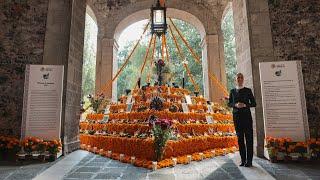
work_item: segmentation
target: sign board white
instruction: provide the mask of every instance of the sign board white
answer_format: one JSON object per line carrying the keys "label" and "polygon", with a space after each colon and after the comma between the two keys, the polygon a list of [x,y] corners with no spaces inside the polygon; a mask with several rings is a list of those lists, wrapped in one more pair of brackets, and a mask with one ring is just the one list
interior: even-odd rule
{"label": "sign board white", "polygon": [[212,105],[207,105],[207,112],[209,113],[213,113]]}
{"label": "sign board white", "polygon": [[188,104],[192,104],[191,96],[189,95],[185,95],[186,103]]}
{"label": "sign board white", "polygon": [[133,103],[129,103],[128,105],[127,103],[127,107],[126,112],[131,112],[133,105]]}
{"label": "sign board white", "polygon": [[182,107],[184,113],[186,113],[190,112],[187,104],[185,103],[181,103]]}
{"label": "sign board white", "polygon": [[22,121],[22,125],[21,130],[22,138],[32,136],[49,140],[60,139],[61,127],[62,98],[63,90],[63,78],[64,70],[63,66],[49,65],[27,65],[25,73],[24,98]]}
{"label": "sign board white", "polygon": [[306,107],[305,98],[301,65],[301,61],[284,61],[282,62],[264,62],[259,64],[262,95],[262,101],[266,136],[277,137],[288,137],[295,141],[304,141],[310,138]]}
{"label": "sign board white", "polygon": [[206,116],[206,120],[208,124],[213,124],[214,122],[213,117],[211,116]]}
{"label": "sign board white", "polygon": [[104,114],[109,114],[110,112],[110,107],[112,106],[108,105],[107,105],[104,111]]}

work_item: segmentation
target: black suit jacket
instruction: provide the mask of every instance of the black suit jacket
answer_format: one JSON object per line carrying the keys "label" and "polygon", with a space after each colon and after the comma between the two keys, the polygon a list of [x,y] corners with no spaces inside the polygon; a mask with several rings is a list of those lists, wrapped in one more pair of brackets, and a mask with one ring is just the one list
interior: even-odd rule
{"label": "black suit jacket", "polygon": [[[248,88],[244,87],[244,88],[238,90],[233,88],[230,92],[228,106],[233,108],[233,117],[236,130],[242,129],[245,128],[252,128],[252,118],[250,110],[250,107],[256,107],[256,102],[252,92],[250,88]],[[235,104],[239,102],[246,104],[246,107],[242,108],[237,108],[236,109]]]}

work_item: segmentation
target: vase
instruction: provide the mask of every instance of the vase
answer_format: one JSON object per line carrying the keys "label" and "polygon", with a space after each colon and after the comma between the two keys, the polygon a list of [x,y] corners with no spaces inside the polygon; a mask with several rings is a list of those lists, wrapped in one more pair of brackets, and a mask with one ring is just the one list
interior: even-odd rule
{"label": "vase", "polygon": [[54,154],[50,154],[48,160],[50,162],[52,162],[56,160],[57,158],[58,157]]}

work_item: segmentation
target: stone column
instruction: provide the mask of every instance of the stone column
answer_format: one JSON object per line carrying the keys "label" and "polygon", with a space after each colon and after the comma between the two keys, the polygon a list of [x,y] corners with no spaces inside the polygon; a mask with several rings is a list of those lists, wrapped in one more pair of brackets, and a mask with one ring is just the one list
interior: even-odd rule
{"label": "stone column", "polygon": [[245,85],[253,89],[257,102],[257,106],[253,112],[254,124],[254,137],[255,151],[258,157],[264,157],[264,124],[262,106],[260,79],[259,68],[259,62],[274,61],[273,47],[268,4],[268,1],[262,0],[240,0],[238,1],[233,1],[234,20],[235,26],[236,45],[237,67],[238,71],[243,73],[246,81]]}
{"label": "stone column", "polygon": [[62,106],[62,131],[61,138],[64,145],[64,153],[67,153],[79,148],[79,131],[80,107],[81,94],[82,74],[83,51],[84,37],[86,2],[85,0],[79,0],[75,1],[69,0],[62,1],[50,0],[49,2],[47,20],[45,39],[45,43],[43,60],[43,64],[54,65],[64,65],[64,84]]}
{"label": "stone column", "polygon": [[[117,60],[117,56],[118,46],[117,42],[113,39],[105,38],[98,36],[97,48],[96,75],[96,93],[100,92],[102,88],[104,88],[110,80],[114,77],[117,72],[118,67]],[[106,96],[113,99],[114,101],[117,97],[117,83],[116,81],[112,84],[111,91],[109,90]]]}
{"label": "stone column", "polygon": [[209,76],[208,72],[209,72],[215,75],[218,81],[221,82],[225,77],[225,70],[221,68],[221,63],[224,63],[224,61],[221,61],[220,54],[220,48],[219,39],[218,35],[206,35],[202,41],[201,45],[203,50],[202,53],[202,64],[203,68],[204,86],[204,93],[205,97],[215,102],[220,102],[222,97],[224,97],[223,93],[219,87],[217,85]]}

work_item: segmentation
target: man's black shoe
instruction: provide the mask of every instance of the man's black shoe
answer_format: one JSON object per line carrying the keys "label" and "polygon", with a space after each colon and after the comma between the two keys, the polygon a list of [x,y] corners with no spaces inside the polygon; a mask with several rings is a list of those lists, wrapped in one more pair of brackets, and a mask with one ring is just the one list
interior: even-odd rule
{"label": "man's black shoe", "polygon": [[252,163],[247,163],[243,166],[248,167],[252,167]]}
{"label": "man's black shoe", "polygon": [[241,163],[241,164],[238,165],[240,166],[245,166],[245,163]]}

